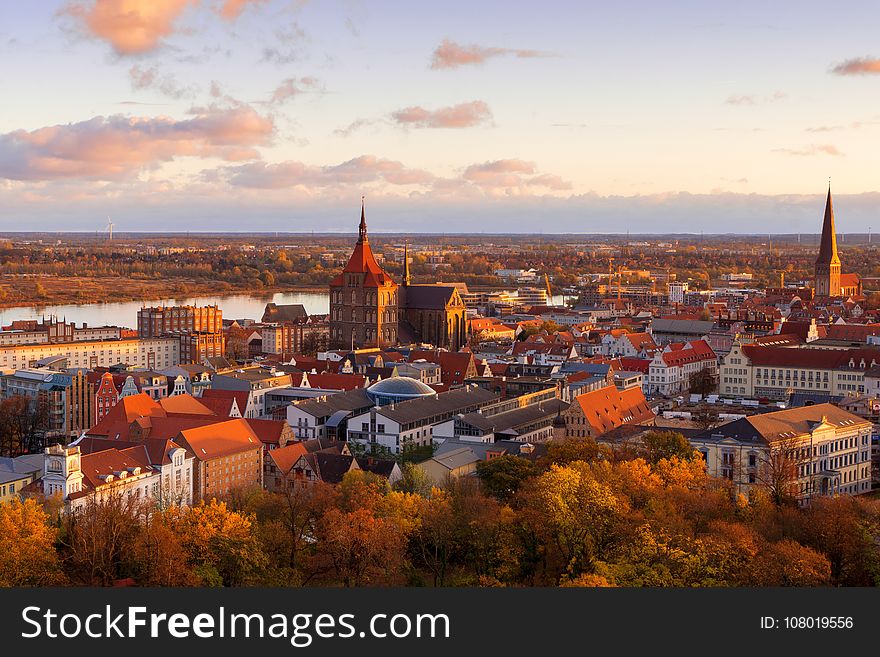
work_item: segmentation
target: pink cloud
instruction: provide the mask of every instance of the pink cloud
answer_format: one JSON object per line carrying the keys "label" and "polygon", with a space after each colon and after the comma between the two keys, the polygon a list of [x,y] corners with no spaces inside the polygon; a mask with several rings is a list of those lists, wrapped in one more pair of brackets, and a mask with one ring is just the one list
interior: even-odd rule
{"label": "pink cloud", "polygon": [[309,76],[297,79],[293,78],[284,79],[274,92],[269,102],[275,104],[280,104],[291,98],[306,92],[318,89],[320,85],[317,79]]}
{"label": "pink cloud", "polygon": [[228,20],[233,20],[239,17],[248,5],[255,5],[263,4],[268,0],[225,0],[220,7],[218,11],[222,17]]}
{"label": "pink cloud", "polygon": [[488,190],[506,190],[520,189],[528,187],[542,187],[556,191],[572,189],[572,184],[558,176],[550,174],[538,174],[534,163],[518,159],[504,159],[469,165],[462,174],[462,179],[478,187]]}
{"label": "pink cloud", "polygon": [[264,189],[276,189],[300,186],[323,188],[345,185],[360,185],[378,182],[385,182],[392,185],[428,185],[436,179],[434,175],[422,170],[408,168],[400,162],[381,158],[374,155],[363,155],[336,165],[324,166],[309,165],[296,161],[288,161],[272,164],[260,162],[227,168],[229,184],[240,187]]}
{"label": "pink cloud", "polygon": [[89,36],[108,42],[118,54],[123,56],[143,54],[157,49],[164,39],[180,30],[179,22],[188,7],[196,8],[205,5],[211,8],[224,19],[231,21],[239,17],[247,6],[261,5],[268,0],[211,0],[204,2],[197,0],[70,0],[61,12],[71,17],[79,29]]}
{"label": "pink cloud", "polygon": [[83,0],[74,0],[67,5],[63,11],[72,17],[86,33],[93,37],[107,41],[119,55],[133,55],[152,51],[160,45],[162,39],[169,36],[175,31],[177,22],[187,7],[196,4],[196,0],[98,0],[91,2]]}
{"label": "pink cloud", "polygon": [[391,113],[392,120],[402,126],[425,128],[467,128],[491,121],[493,115],[488,105],[482,101],[474,101],[433,110],[428,110],[419,106],[408,107]]}
{"label": "pink cloud", "polygon": [[47,180],[67,178],[119,179],[183,156],[219,158],[228,161],[241,161],[260,158],[255,147],[269,144],[274,133],[273,121],[258,114],[250,107],[239,106],[232,108],[209,108],[194,110],[192,118],[179,121],[166,117],[145,118],[116,115],[106,117],[100,116],[78,123],[50,126],[31,131],[19,130],[0,135],[0,178],[19,180]]}
{"label": "pink cloud", "polygon": [[834,156],[842,156],[843,154],[835,146],[827,144],[818,145],[813,144],[801,149],[796,149],[786,148],[774,149],[774,152],[797,156],[829,155]]}
{"label": "pink cloud", "polygon": [[853,75],[880,74],[880,58],[865,57],[863,58],[855,58],[847,60],[833,67],[832,72],[839,75]]}
{"label": "pink cloud", "polygon": [[466,65],[479,65],[484,63],[490,58],[507,55],[511,55],[520,58],[532,58],[546,56],[549,54],[540,51],[525,49],[516,49],[493,47],[483,47],[475,44],[469,45],[458,44],[448,39],[444,39],[434,51],[431,64],[431,69],[446,69],[455,68]]}

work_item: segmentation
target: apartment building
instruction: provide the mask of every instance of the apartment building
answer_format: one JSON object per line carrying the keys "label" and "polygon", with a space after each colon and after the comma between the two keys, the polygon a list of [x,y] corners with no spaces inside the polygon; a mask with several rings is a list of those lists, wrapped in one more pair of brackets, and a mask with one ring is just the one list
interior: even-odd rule
{"label": "apartment building", "polygon": [[87,368],[108,367],[121,363],[150,369],[174,366],[179,363],[179,341],[174,338],[132,338],[126,339],[9,346],[0,346],[0,368],[20,369],[30,367],[37,361],[51,357],[60,356],[67,360],[67,366],[71,368]]}
{"label": "apartment building", "polygon": [[692,376],[705,370],[714,381],[718,373],[717,356],[705,340],[698,340],[685,343],[668,343],[664,349],[655,353],[649,367],[648,374],[642,384],[645,394],[657,394],[668,396],[688,392]]}
{"label": "apartment building", "polygon": [[880,348],[832,349],[756,345],[741,345],[736,343],[722,361],[719,374],[719,389],[721,394],[754,398],[787,399],[791,392],[816,392],[834,396],[845,396],[865,393],[865,371],[880,364]]}
{"label": "apartment building", "polygon": [[754,487],[785,488],[779,493],[787,493],[805,505],[814,496],[853,495],[871,492],[871,423],[828,402],[746,417],[707,431],[690,438],[690,442],[704,457],[709,475],[727,479],[743,493]]}

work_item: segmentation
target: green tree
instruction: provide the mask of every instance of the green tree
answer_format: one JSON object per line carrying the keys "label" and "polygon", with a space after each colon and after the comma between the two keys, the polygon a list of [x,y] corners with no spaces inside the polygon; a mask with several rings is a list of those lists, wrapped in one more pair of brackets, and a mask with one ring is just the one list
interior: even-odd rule
{"label": "green tree", "polygon": [[648,462],[657,463],[661,460],[676,457],[683,460],[691,460],[698,455],[689,442],[681,433],[672,431],[650,431],[641,438],[647,454]]}
{"label": "green tree", "polygon": [[534,464],[526,459],[518,456],[510,455],[505,455],[477,463],[476,472],[482,483],[484,491],[503,502],[512,498],[517,492],[524,481],[538,472]]}

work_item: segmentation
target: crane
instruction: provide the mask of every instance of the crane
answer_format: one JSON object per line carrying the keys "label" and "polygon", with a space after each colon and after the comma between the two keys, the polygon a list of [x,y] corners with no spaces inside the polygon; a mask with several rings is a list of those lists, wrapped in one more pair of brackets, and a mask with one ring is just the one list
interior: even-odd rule
{"label": "crane", "polygon": [[545,271],[544,276],[548,303],[552,303],[552,292],[549,277]]}

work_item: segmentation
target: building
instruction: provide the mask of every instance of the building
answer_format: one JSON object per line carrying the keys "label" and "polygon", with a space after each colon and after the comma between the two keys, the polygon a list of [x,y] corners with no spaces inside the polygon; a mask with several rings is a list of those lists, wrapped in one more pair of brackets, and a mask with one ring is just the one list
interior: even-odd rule
{"label": "building", "polygon": [[375,405],[375,401],[362,387],[349,391],[323,395],[316,398],[295,402],[287,406],[287,421],[293,429],[296,437],[301,440],[324,438],[343,441],[347,439],[347,425],[350,418],[365,412]]}
{"label": "building", "polygon": [[262,486],[263,464],[263,444],[245,419],[238,418],[210,424],[181,431],[175,442],[185,447],[195,458],[193,473],[193,499],[199,501],[225,495],[235,489]]}
{"label": "building", "polygon": [[41,477],[44,465],[43,456],[39,454],[29,454],[13,458],[0,457],[0,504],[16,499],[24,488]]}
{"label": "building", "polygon": [[858,274],[841,274],[841,261],[838,253],[831,190],[829,185],[826,201],[820,246],[815,265],[815,293],[816,297],[861,296],[862,292],[861,280]]}
{"label": "building", "polygon": [[174,338],[125,338],[117,340],[83,341],[62,343],[8,346],[0,346],[0,368],[22,369],[33,366],[36,362],[50,357],[61,356],[67,360],[67,366],[71,368],[88,368],[109,367],[121,363],[139,367],[153,369],[173,366],[180,362],[179,349],[179,341]]}
{"label": "building", "polygon": [[449,480],[464,476],[473,475],[476,471],[476,466],[481,460],[470,447],[461,447],[433,457],[420,463],[416,466],[424,472],[430,481],[437,485],[443,485]]}
{"label": "building", "polygon": [[822,393],[834,396],[841,396],[861,394],[865,392],[864,374],[866,370],[880,364],[880,349],[871,347],[848,349],[822,349],[807,347],[795,348],[779,346],[767,346],[756,344],[742,345],[735,343],[730,352],[723,358],[719,375],[719,392],[724,395],[781,400],[787,399],[791,393],[803,392]]}
{"label": "building", "polygon": [[566,437],[588,437],[597,438],[617,427],[627,424],[653,424],[655,415],[649,407],[641,390],[637,388],[621,391],[612,385],[577,396],[563,415],[566,427]]}
{"label": "building", "polygon": [[[263,354],[280,354],[289,355],[305,353],[313,353],[326,349],[329,342],[329,324],[315,316],[295,321],[287,321],[283,323],[264,324],[258,328],[261,338],[261,348]],[[267,311],[264,315],[270,314],[267,306]],[[280,311],[274,315],[281,315]]]}
{"label": "building", "polygon": [[137,322],[138,336],[143,338],[158,337],[172,333],[222,333],[222,311],[216,304],[202,307],[189,305],[183,306],[168,306],[144,307],[138,311]]}
{"label": "building", "polygon": [[363,205],[358,240],[348,262],[341,273],[330,282],[330,348],[346,348],[381,347],[402,342],[426,342],[456,351],[466,344],[467,331],[466,308],[456,287],[443,285],[414,285],[410,280],[408,255],[405,250],[403,286],[399,286],[378,263],[369,243]]}
{"label": "building", "polygon": [[688,282],[684,281],[685,282],[668,282],[668,300],[671,305],[679,304],[683,304],[685,295],[688,292],[689,286]]}
{"label": "building", "polygon": [[349,418],[347,435],[349,442],[358,443],[372,453],[386,452],[392,454],[399,454],[409,448],[427,447],[433,444],[433,427],[459,414],[469,414],[499,399],[496,394],[474,385],[467,385],[461,388],[383,406],[375,406]]}
{"label": "building", "polygon": [[657,394],[667,396],[675,395],[689,391],[692,376],[705,371],[713,382],[717,380],[718,370],[718,363],[716,355],[705,340],[697,340],[685,343],[668,343],[663,350],[655,353],[649,367],[648,375],[642,384],[644,394]]}
{"label": "building", "polygon": [[247,391],[251,392],[251,399],[247,409],[238,409],[246,413],[244,417],[265,418],[271,416],[271,408],[267,409],[266,402],[266,394],[271,391],[290,386],[293,378],[287,373],[256,366],[227,371],[214,375],[212,379],[212,388],[216,390]]}
{"label": "building", "polygon": [[795,497],[801,504],[807,504],[812,497],[845,494],[854,495],[869,492],[871,485],[871,423],[830,403],[823,403],[746,417],[707,431],[690,438],[691,443],[703,454],[710,475],[727,479],[743,492],[755,487],[771,488],[771,493]]}
{"label": "building", "polygon": [[661,346],[671,342],[689,342],[695,340],[706,339],[714,326],[714,321],[666,318],[657,318],[652,320],[648,330],[656,344]]}
{"label": "building", "polygon": [[10,325],[0,330],[0,345],[17,345],[83,341],[110,340],[120,339],[122,335],[121,327],[109,326],[89,327],[85,322],[80,328],[73,322],[59,321],[55,318],[48,319],[38,320],[16,320]]}
{"label": "building", "polygon": [[549,395],[546,391],[535,395],[535,403],[519,404],[511,404],[515,399],[484,406],[474,412],[458,415],[434,427],[432,432],[435,443],[447,439],[464,442],[493,443],[500,441],[514,441],[532,444],[546,442],[554,437],[554,423],[568,407],[568,403]]}

